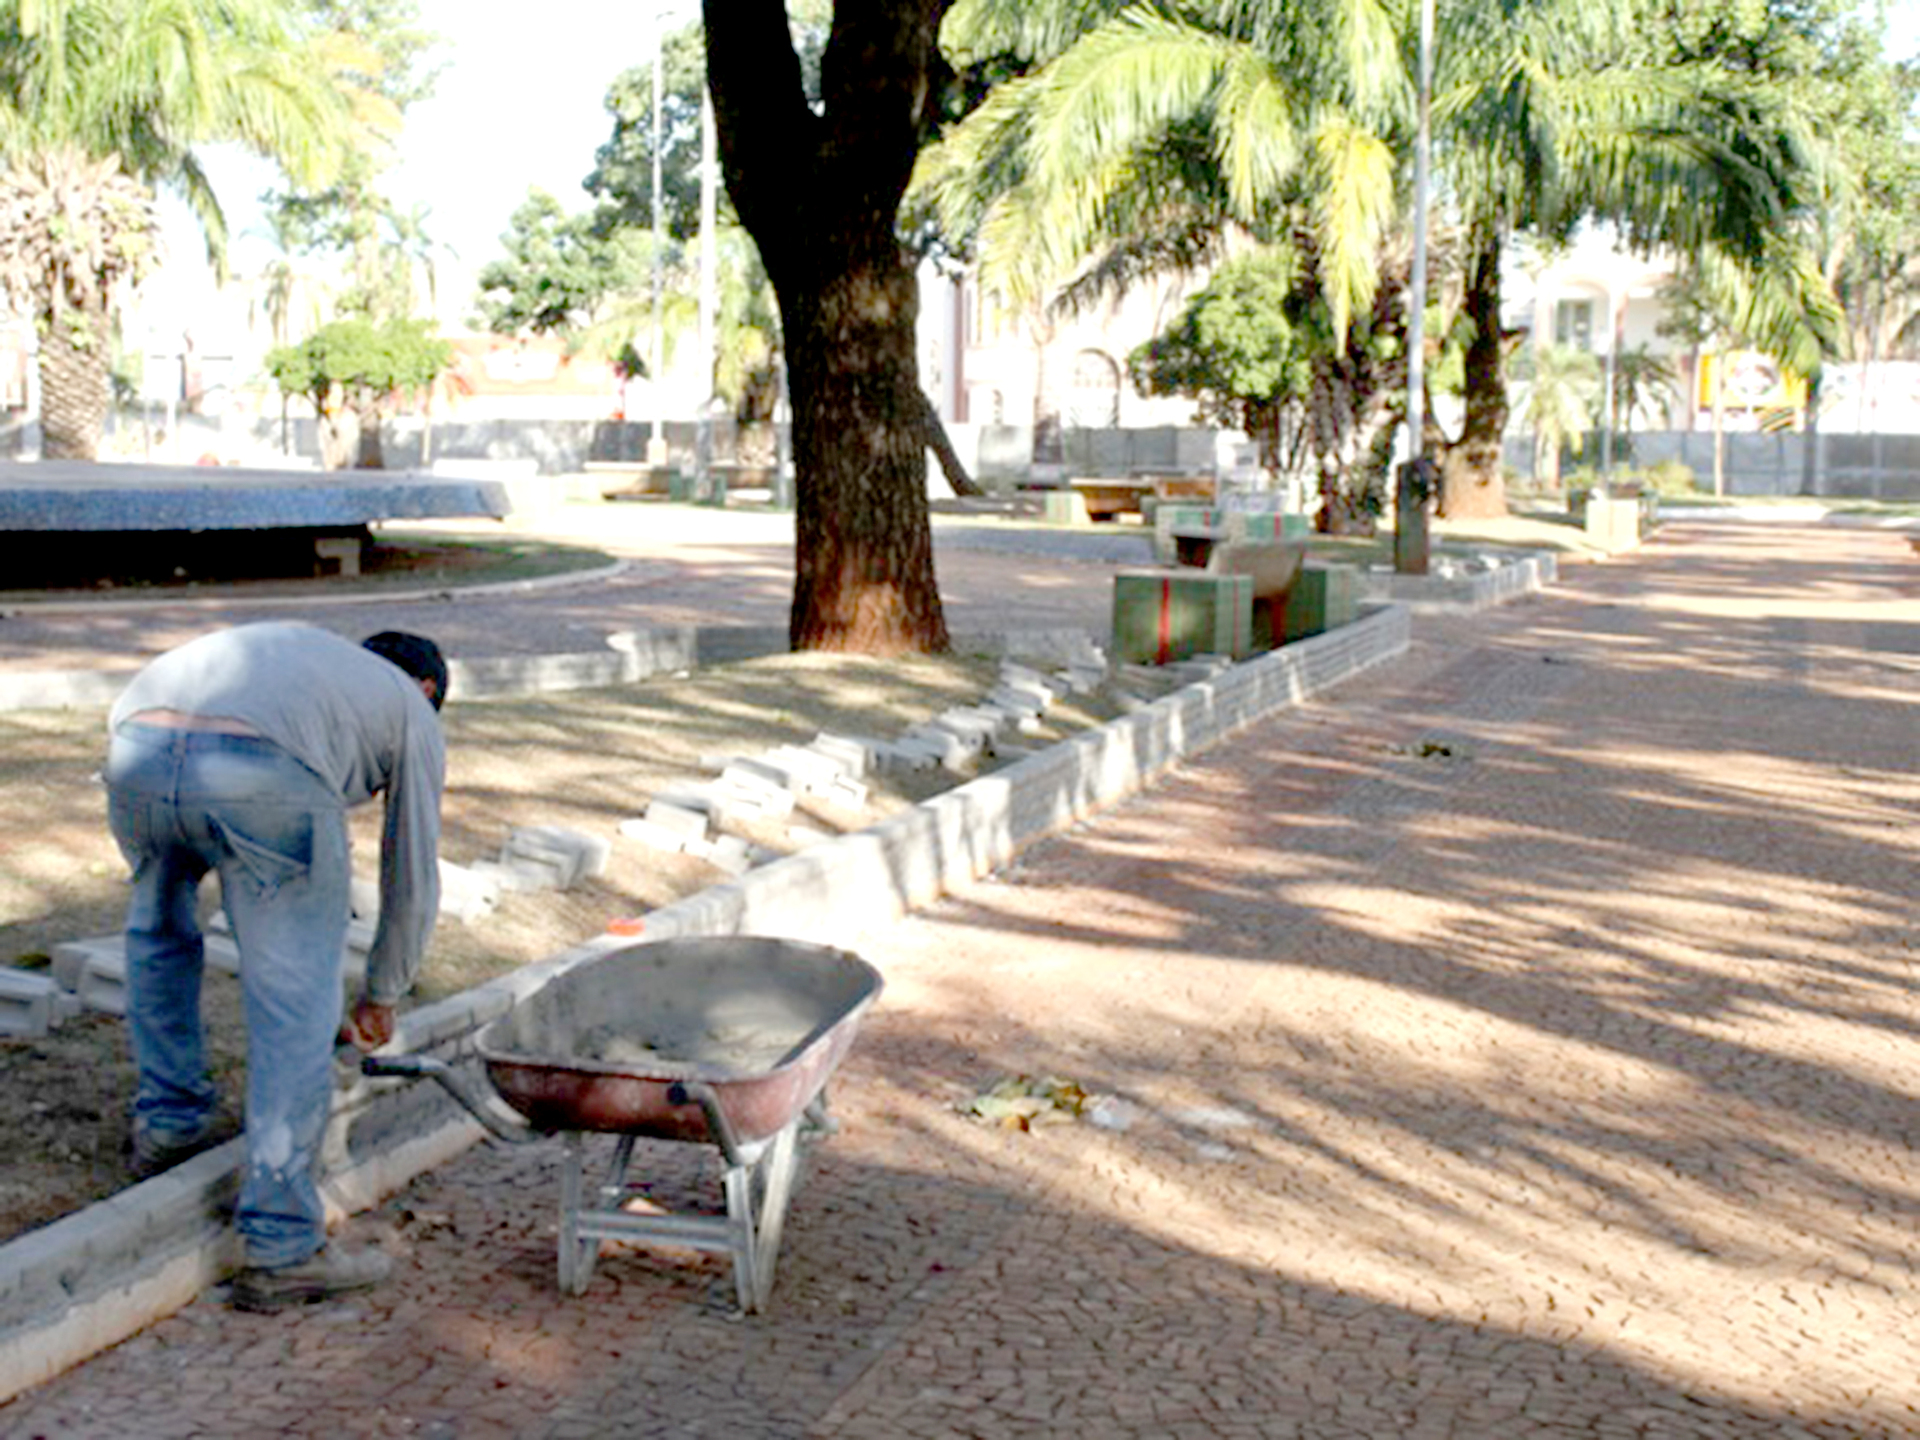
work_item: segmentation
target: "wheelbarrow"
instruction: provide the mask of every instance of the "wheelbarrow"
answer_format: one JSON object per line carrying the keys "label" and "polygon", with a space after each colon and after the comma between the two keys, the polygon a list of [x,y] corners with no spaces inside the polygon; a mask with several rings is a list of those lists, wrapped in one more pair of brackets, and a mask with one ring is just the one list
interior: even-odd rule
{"label": "wheelbarrow", "polygon": [[[557,1277],[563,1292],[582,1294],[606,1239],[676,1245],[729,1254],[741,1309],[757,1314],[767,1303],[804,1133],[827,1133],[826,1086],[883,983],[873,967],[847,951],[764,936],[640,942],[564,970],[478,1034],[476,1045],[491,1091],[466,1072],[427,1056],[364,1056],[361,1069],[369,1076],[433,1078],[497,1137],[520,1144],[560,1135],[564,1146]],[[724,1164],[725,1214],[631,1213],[625,1206],[639,1190],[626,1176],[641,1137],[716,1147]],[[585,1138],[597,1132],[619,1136],[604,1182],[589,1184]]]}

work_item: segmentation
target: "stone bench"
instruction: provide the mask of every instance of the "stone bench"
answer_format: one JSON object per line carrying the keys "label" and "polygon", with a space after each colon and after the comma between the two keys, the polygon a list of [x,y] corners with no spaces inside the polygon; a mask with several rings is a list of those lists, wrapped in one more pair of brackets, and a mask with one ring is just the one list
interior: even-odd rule
{"label": "stone bench", "polygon": [[1091,477],[1081,477],[1068,480],[1068,487],[1082,499],[1088,517],[1094,522],[1111,521],[1124,514],[1142,514],[1143,499],[1155,493],[1155,482],[1150,479],[1134,479]]}
{"label": "stone bench", "polygon": [[1305,542],[1244,540],[1211,544],[1205,563],[1207,574],[1244,575],[1251,579],[1251,617],[1250,642],[1253,649],[1268,649],[1283,642],[1287,635],[1286,619],[1290,596],[1304,569],[1308,548]]}

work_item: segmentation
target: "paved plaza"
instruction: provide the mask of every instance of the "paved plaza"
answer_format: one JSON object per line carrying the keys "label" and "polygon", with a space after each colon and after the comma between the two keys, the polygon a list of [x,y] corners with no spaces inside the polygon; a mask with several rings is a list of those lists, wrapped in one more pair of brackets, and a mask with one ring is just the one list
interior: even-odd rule
{"label": "paved plaza", "polygon": [[[791,1213],[770,1314],[737,1318],[724,1262],[684,1252],[614,1250],[578,1299],[554,1284],[559,1144],[479,1146],[348,1225],[348,1240],[389,1250],[397,1276],[367,1297],[271,1317],[230,1312],[215,1294],[0,1410],[3,1440],[292,1436],[563,1440],[597,1437],[1484,1437],[1920,1437],[1920,926],[1920,564],[1903,536],[1859,529],[1686,524],[1607,564],[1568,567],[1551,593],[1471,617],[1418,617],[1410,653],[1209,752],[1137,800],[1031,850],[1010,870],[903,922],[844,936],[888,981],[834,1087],[841,1131],[816,1149]],[[1037,624],[1102,623],[1106,573],[943,549],[942,582],[982,621],[1032,599]],[[716,542],[711,566],[634,549],[659,609],[784,605],[777,548]],[[1025,1130],[985,1125],[962,1112],[996,1078],[1065,1077],[1103,1099],[1087,1118]],[[654,1200],[670,1209],[717,1197],[701,1148],[645,1146]],[[604,623],[606,596],[531,601],[537,627]],[[135,651],[206,612],[124,617],[120,646]],[[83,657],[98,638],[49,619],[49,650]],[[0,667],[23,664],[19,641],[0,625]]]}

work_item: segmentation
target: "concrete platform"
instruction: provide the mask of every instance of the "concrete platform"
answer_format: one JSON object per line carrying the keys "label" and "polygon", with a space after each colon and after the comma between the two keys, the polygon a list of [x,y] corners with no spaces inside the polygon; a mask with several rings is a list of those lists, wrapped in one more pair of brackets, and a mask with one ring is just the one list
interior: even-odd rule
{"label": "concrete platform", "polygon": [[505,486],[497,480],[434,476],[412,472],[341,471],[331,472],[67,462],[0,463],[0,530],[42,532],[198,531],[356,527],[390,519],[503,518],[510,510]]}

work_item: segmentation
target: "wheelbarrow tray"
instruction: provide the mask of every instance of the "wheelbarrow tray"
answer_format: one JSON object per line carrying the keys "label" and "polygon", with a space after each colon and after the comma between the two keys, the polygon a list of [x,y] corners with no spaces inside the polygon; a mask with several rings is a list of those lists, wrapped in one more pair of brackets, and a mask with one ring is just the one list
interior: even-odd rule
{"label": "wheelbarrow tray", "polygon": [[878,971],[849,952],[772,937],[718,937],[643,943],[607,953],[564,971],[481,1032],[475,1046],[497,1093],[537,1131],[597,1132],[726,1145],[693,1092],[705,1092],[716,1105],[733,1142],[745,1147],[769,1139],[797,1120],[823,1089],[852,1042],[860,1018],[883,987]]}

